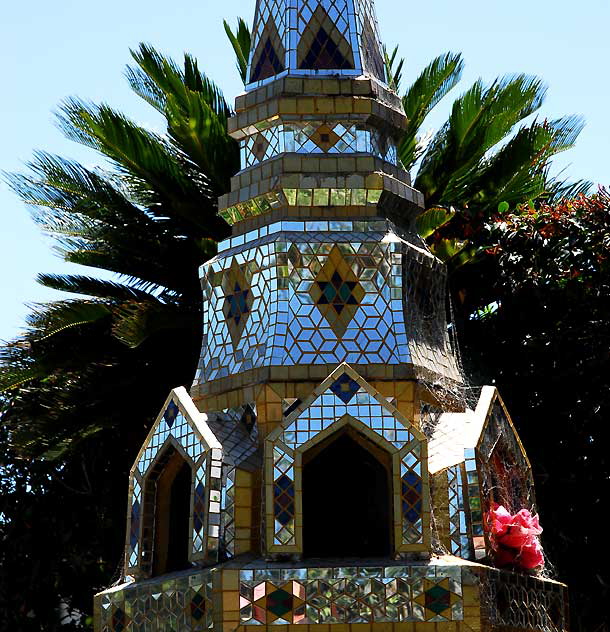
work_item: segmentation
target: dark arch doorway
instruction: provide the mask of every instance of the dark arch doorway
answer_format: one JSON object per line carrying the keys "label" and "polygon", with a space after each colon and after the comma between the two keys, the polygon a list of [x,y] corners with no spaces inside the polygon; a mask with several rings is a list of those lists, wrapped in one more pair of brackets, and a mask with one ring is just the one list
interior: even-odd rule
{"label": "dark arch doorway", "polygon": [[306,453],[303,459],[303,537],[304,555],[308,557],[385,557],[391,554],[391,456],[349,427]]}
{"label": "dark arch doorway", "polygon": [[178,451],[171,447],[166,456],[165,462],[156,479],[155,489],[153,567],[153,575],[159,575],[189,568],[189,531],[191,507],[192,470],[189,464]]}

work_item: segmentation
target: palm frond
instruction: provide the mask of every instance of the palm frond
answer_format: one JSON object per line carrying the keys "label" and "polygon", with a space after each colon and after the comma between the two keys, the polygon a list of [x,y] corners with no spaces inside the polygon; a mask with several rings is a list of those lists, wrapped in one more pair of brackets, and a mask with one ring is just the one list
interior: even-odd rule
{"label": "palm frond", "polygon": [[247,23],[239,16],[237,28],[234,33],[226,20],[223,21],[226,34],[230,41],[236,56],[236,63],[238,71],[245,86],[247,79],[247,73],[251,47],[251,32]]}
{"label": "palm frond", "polygon": [[454,88],[461,78],[463,70],[463,61],[461,55],[449,52],[436,58],[426,67],[415,81],[408,89],[402,100],[407,118],[407,128],[404,134],[399,147],[399,155],[401,162],[406,170],[410,170],[421,154],[418,150],[417,139],[424,121],[430,112],[449,91]]}
{"label": "palm frond", "polygon": [[115,337],[124,344],[133,349],[138,347],[147,340],[162,331],[175,330],[181,330],[187,327],[197,327],[197,319],[195,315],[189,314],[179,308],[152,300],[146,301],[131,301],[123,303],[114,313],[112,332]]}
{"label": "palm frond", "polygon": [[85,295],[93,297],[115,301],[142,300],[147,300],[151,297],[149,293],[127,285],[114,282],[81,275],[66,275],[46,274],[42,273],[37,276],[37,281],[44,286],[50,288],[69,293]]}
{"label": "palm frond", "polygon": [[79,299],[61,301],[45,304],[35,304],[32,311],[26,318],[26,322],[29,327],[37,332],[38,338],[47,338],[67,329],[95,322],[107,317],[112,313],[110,307],[102,302]]}
{"label": "palm frond", "polygon": [[397,92],[399,91],[402,79],[402,75],[405,62],[404,58],[397,59],[399,48],[397,45],[390,55],[384,45],[383,51],[384,55],[384,61],[386,69],[386,73],[388,78],[388,84],[391,89]]}
{"label": "palm frond", "polygon": [[[540,107],[546,92],[546,87],[539,79],[525,75],[498,78],[491,86],[487,87],[479,80],[455,101],[448,121],[435,136],[422,162],[415,185],[427,195],[431,203],[464,205],[468,203],[468,181],[476,176],[482,163],[493,148],[510,136],[517,125]],[[459,198],[455,198],[456,192],[461,192]]]}

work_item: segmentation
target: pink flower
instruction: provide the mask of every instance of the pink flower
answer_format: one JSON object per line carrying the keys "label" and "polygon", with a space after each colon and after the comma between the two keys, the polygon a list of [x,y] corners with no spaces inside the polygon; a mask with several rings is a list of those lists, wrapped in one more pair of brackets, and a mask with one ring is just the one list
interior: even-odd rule
{"label": "pink flower", "polygon": [[508,566],[514,566],[529,570],[544,566],[544,558],[538,537],[542,532],[537,515],[533,516],[529,510],[523,509],[513,515],[504,507],[495,503],[485,517],[496,564],[501,567]]}
{"label": "pink flower", "polygon": [[530,544],[523,547],[520,551],[517,559],[520,567],[529,570],[544,566],[544,558],[541,546],[537,538],[534,538],[534,541]]}
{"label": "pink flower", "polygon": [[489,521],[492,534],[501,536],[504,535],[512,523],[513,519],[512,515],[503,507],[494,503],[494,507],[489,511]]}
{"label": "pink flower", "polygon": [[540,527],[538,515],[532,515],[529,510],[525,509],[521,509],[514,517],[515,523],[525,528],[529,529],[529,532],[533,535],[539,535],[542,533],[543,529]]}

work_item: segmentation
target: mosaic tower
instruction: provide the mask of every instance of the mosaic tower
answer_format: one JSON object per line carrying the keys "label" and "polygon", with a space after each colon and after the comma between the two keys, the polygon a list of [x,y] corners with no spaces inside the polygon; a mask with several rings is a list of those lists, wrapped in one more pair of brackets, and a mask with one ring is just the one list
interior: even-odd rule
{"label": "mosaic tower", "polygon": [[315,632],[384,632],[530,630],[561,632],[567,629],[565,585],[523,571],[523,549],[502,570],[492,518],[500,505],[511,515],[536,510],[530,464],[501,398],[494,387],[484,387],[472,410],[457,396],[462,380],[446,325],[445,270],[413,229],[424,202],[398,161],[397,147],[406,123],[401,101],[388,85],[372,0],[257,0],[246,90],[238,99],[228,131],[241,145],[242,170],[233,178],[231,192],[219,200],[219,212],[234,230],[201,272],[204,306],[203,343],[198,372],[189,394],[183,387],[171,391],[130,473],[123,582],[95,597],[95,623],[97,631],[206,630],[249,632],[250,626],[307,625]]}

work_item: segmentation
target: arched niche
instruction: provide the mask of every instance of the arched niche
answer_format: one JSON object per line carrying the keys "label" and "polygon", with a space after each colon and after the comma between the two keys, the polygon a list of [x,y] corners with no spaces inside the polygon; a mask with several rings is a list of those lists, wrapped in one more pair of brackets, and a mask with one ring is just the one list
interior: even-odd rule
{"label": "arched niche", "polygon": [[181,387],[171,392],[152,427],[130,470],[125,557],[125,575],[137,577],[148,577],[188,566],[184,554],[184,527],[188,524],[187,540],[188,544],[187,559],[190,564],[217,561],[220,533],[221,470],[223,463],[223,449],[209,425],[215,418],[198,411],[185,389]]}
{"label": "arched niche", "polygon": [[193,478],[192,463],[185,459],[175,447],[169,444],[160,456],[158,463],[152,470],[145,482],[145,496],[144,510],[145,522],[148,514],[152,523],[152,532],[150,536],[152,545],[152,564],[151,575],[156,576],[185,569],[190,567],[190,518],[193,512],[192,505],[192,482]]}
{"label": "arched niche", "polygon": [[392,454],[357,431],[353,425],[347,424],[329,437],[309,449],[302,454],[303,555],[310,558],[341,557],[353,557],[366,558],[390,556],[394,548],[393,540],[392,483]]}
{"label": "arched niche", "polygon": [[191,566],[192,550],[193,513],[196,509],[193,491],[193,482],[195,477],[194,464],[176,441],[168,439],[158,454],[143,480],[142,529],[141,543],[144,553],[140,568],[146,576],[158,576],[167,573],[186,569]]}

